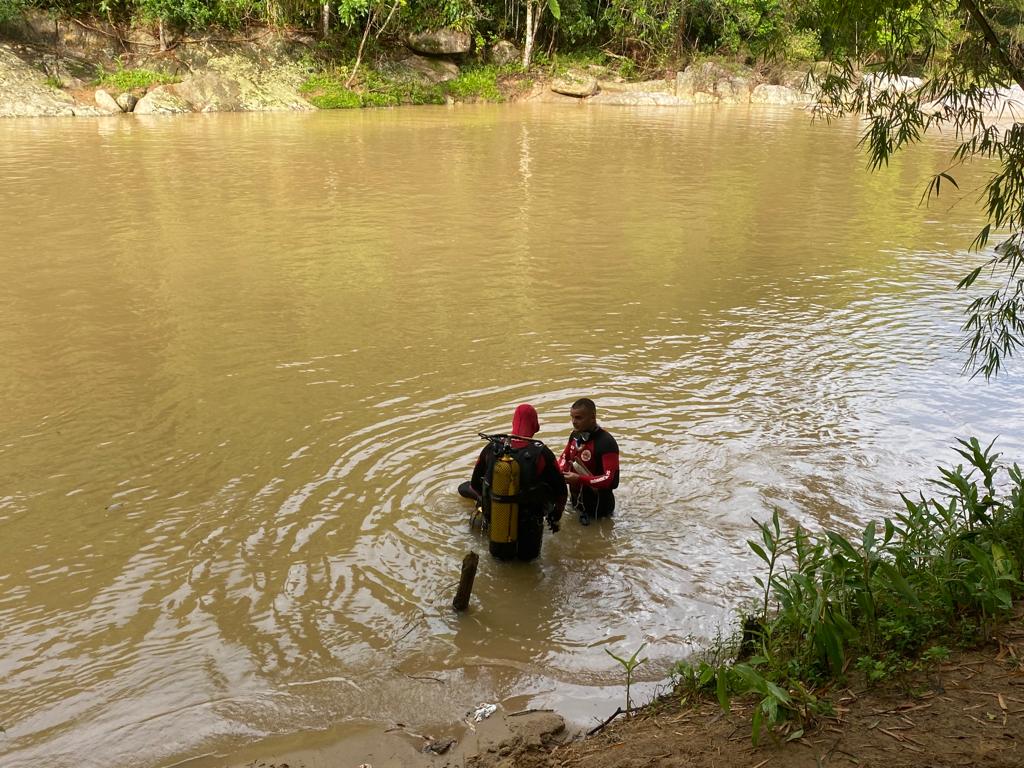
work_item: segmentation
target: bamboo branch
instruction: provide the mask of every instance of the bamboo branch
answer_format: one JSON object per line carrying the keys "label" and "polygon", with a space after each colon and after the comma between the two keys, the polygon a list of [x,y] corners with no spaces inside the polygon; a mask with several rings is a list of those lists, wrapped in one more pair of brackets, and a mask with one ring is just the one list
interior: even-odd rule
{"label": "bamboo branch", "polygon": [[1024,73],[1013,62],[1009,55],[1004,49],[1001,42],[975,0],[960,0],[961,6],[965,8],[981,30],[994,55],[1009,72],[1013,79],[1020,87],[1024,89]]}

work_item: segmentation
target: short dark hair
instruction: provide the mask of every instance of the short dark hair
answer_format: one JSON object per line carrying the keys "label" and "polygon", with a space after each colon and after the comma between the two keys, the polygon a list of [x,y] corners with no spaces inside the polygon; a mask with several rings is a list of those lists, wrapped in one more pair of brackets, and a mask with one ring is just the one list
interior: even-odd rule
{"label": "short dark hair", "polygon": [[596,414],[596,410],[597,410],[595,402],[589,398],[581,398],[572,403],[571,409],[585,408],[591,413]]}

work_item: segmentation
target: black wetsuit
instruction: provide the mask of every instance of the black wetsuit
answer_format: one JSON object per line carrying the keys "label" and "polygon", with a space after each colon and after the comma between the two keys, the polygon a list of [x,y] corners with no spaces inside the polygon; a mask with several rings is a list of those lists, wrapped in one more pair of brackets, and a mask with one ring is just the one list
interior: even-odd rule
{"label": "black wetsuit", "polygon": [[[524,481],[519,493],[517,534],[514,552],[492,549],[492,553],[499,557],[514,557],[520,560],[532,560],[540,554],[545,517],[555,524],[560,520],[568,497],[567,487],[559,471],[557,461],[552,451],[538,441],[529,441],[525,446],[511,449],[514,455],[522,455],[532,465],[521,475]],[[486,512],[489,507],[487,496],[487,487],[492,466],[495,460],[495,442],[491,441],[482,450],[477,460],[469,485],[470,489],[478,495]],[[460,487],[460,493],[467,495]]]}

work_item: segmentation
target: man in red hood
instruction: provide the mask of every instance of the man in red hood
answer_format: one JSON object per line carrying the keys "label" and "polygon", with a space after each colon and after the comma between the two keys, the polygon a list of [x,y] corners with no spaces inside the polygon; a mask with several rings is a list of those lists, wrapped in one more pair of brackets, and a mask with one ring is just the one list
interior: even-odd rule
{"label": "man in red hood", "polygon": [[[535,407],[529,404],[521,404],[514,410],[509,445],[521,468],[521,482],[516,549],[516,557],[521,560],[533,560],[540,552],[545,518],[553,532],[557,530],[568,496],[567,486],[559,470],[555,456],[541,441],[532,439],[541,427]],[[480,452],[470,480],[459,487],[459,494],[483,503],[489,485],[489,477],[495,458],[495,443],[492,439]]]}

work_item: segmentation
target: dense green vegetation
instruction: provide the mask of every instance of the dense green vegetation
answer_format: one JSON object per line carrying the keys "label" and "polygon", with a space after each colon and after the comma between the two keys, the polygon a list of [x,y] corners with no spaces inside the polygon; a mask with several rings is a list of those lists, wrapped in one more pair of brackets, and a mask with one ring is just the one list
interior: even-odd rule
{"label": "dense green vegetation", "polygon": [[789,724],[789,733],[798,735],[815,716],[829,711],[829,703],[818,691],[858,673],[869,684],[946,656],[950,646],[971,645],[987,637],[995,624],[1011,614],[1013,601],[1024,592],[1024,477],[1019,466],[1000,467],[997,454],[975,441],[962,441],[958,452],[968,464],[940,470],[940,498],[903,498],[904,510],[878,523],[872,522],[854,535],[831,529],[815,535],[799,527],[785,532],[777,512],[768,523],[758,523],[760,536],[748,544],[764,565],[764,575],[756,579],[763,595],[753,615],[746,621],[736,664],[721,659],[676,665],[677,690],[684,696],[715,693],[725,708],[733,695],[756,695],[759,701],[754,716],[752,734],[755,744],[764,729]]}
{"label": "dense green vegetation", "polygon": [[100,72],[95,83],[100,86],[112,88],[119,91],[129,91],[148,88],[149,86],[174,82],[179,79],[162,73],[139,68],[135,69],[127,69],[123,68],[112,72]]}
{"label": "dense green vegetation", "polygon": [[361,39],[365,31],[373,38],[444,26],[471,32],[479,49],[496,39],[511,39],[522,47],[529,32],[536,36],[536,54],[550,55],[559,50],[581,49],[604,50],[651,67],[699,52],[733,54],[756,57],[775,51],[793,58],[814,59],[833,38],[822,34],[816,23],[821,0],[565,0],[351,0],[183,0],[0,0],[0,21],[32,6],[63,14],[106,19],[110,22],[159,24],[171,33],[217,26],[236,29],[255,24],[299,28]]}
{"label": "dense green vegetation", "polygon": [[500,78],[517,78],[521,72],[518,66],[477,65],[463,68],[456,79],[435,85],[426,85],[415,80],[384,76],[372,68],[362,68],[354,78],[349,68],[343,67],[327,68],[307,79],[301,90],[314,105],[321,109],[346,109],[366,107],[430,104],[444,104],[449,97],[461,101],[477,101],[500,102],[503,98],[499,85]]}

